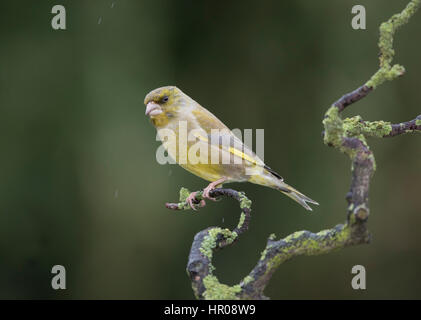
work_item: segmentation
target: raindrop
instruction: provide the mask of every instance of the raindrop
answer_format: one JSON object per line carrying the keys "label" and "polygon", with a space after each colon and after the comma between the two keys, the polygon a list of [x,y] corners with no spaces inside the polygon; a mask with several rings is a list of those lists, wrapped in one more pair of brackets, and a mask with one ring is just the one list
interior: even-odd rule
{"label": "raindrop", "polygon": [[119,190],[117,189],[115,189],[114,194],[114,198],[118,198]]}
{"label": "raindrop", "polygon": [[102,20],[102,16],[100,16],[98,20],[98,25],[101,24]]}

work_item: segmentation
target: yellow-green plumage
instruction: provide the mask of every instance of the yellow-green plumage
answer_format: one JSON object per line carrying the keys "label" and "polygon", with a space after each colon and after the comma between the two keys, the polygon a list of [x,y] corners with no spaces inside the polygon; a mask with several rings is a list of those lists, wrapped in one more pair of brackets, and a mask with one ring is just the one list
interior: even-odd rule
{"label": "yellow-green plumage", "polygon": [[[246,146],[215,116],[177,88],[172,86],[168,86],[156,89],[147,94],[144,101],[152,123],[156,128],[165,148],[173,159],[184,168],[190,172],[208,181],[213,182],[225,177],[224,183],[233,182],[249,182],[269,187],[280,191],[299,203],[308,210],[312,210],[307,203],[319,204],[283,182],[282,178],[275,172],[265,165],[261,159]],[[184,146],[187,151],[194,151],[190,148],[198,148],[199,154],[201,150],[207,149],[209,153],[203,155],[208,160],[204,163],[194,163],[182,157]],[[211,155],[213,151],[219,152],[221,159],[226,156],[230,159],[229,163],[212,163]],[[164,140],[163,135],[168,130],[174,131],[176,138],[176,147],[168,140]],[[188,133],[196,139],[189,141],[180,137],[185,127]],[[222,141],[230,141],[230,144],[219,143]],[[180,141],[186,141],[185,145],[180,145]],[[220,133],[215,133],[213,129],[218,129]]]}

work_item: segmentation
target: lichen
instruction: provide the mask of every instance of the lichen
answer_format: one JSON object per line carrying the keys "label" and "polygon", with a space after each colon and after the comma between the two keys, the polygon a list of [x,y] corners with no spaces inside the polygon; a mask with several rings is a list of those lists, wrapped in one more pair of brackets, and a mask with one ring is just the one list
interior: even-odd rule
{"label": "lichen", "polygon": [[[308,255],[317,255],[341,248],[341,247],[345,246],[351,235],[349,225],[345,225],[338,229],[326,229],[314,234],[307,231],[301,231],[293,233],[278,243],[277,252],[267,263],[266,273],[270,272],[272,269],[276,268],[282,263],[290,259],[291,257],[305,254]],[[263,252],[260,260],[265,261],[267,253],[269,249],[273,248],[273,245],[269,245]]]}
{"label": "lichen", "polygon": [[351,236],[351,232],[350,228],[348,224],[346,224],[340,231],[336,233],[335,237],[335,241],[344,245],[349,240]]}
{"label": "lichen", "polygon": [[363,122],[361,116],[358,115],[353,117],[344,119],[343,122],[343,128],[347,136],[351,136],[360,135],[362,131],[363,126]]}
{"label": "lichen", "polygon": [[222,229],[218,227],[214,228],[213,228],[208,231],[208,235],[205,236],[200,248],[200,252],[205,256],[211,261],[213,254],[213,250],[216,246],[216,238],[218,234],[222,231]]}
{"label": "lichen", "polygon": [[190,194],[190,192],[187,188],[183,187],[182,187],[179,192],[179,201],[183,203],[187,202],[186,201],[186,200]]}
{"label": "lichen", "polygon": [[261,253],[260,261],[266,260],[265,259],[269,248],[267,246]]}
{"label": "lichen", "polygon": [[322,236],[320,237],[324,237],[328,235],[331,231],[330,229],[327,229],[323,230],[317,233],[317,235]]}
{"label": "lichen", "polygon": [[417,127],[418,126],[421,126],[421,119],[417,119],[415,123]]}
{"label": "lichen", "polygon": [[357,136],[361,135],[370,137],[374,137],[381,138],[389,134],[392,130],[392,126],[390,122],[382,121],[374,121],[370,122],[361,120],[363,119],[359,115],[349,118],[343,120],[343,126],[346,136]]}
{"label": "lichen", "polygon": [[343,126],[343,122],[339,115],[339,109],[335,106],[331,106],[326,113],[323,122],[325,128],[325,132],[324,139],[325,144],[332,145],[336,147],[340,147],[342,145],[342,141],[344,133]]}
{"label": "lichen", "polygon": [[220,283],[216,276],[208,275],[203,279],[203,283],[206,289],[203,294],[203,297],[208,300],[239,300],[238,293],[242,292],[241,291],[241,286],[239,285],[230,286]]}
{"label": "lichen", "polygon": [[253,281],[255,279],[251,276],[249,275],[247,276],[243,279],[241,283],[242,285],[243,286],[244,286]]}
{"label": "lichen", "polygon": [[246,217],[244,212],[242,212],[240,216],[240,218],[239,222],[237,226],[238,229],[241,229],[244,223],[245,219],[245,217]]}
{"label": "lichen", "polygon": [[398,77],[403,75],[405,73],[405,69],[403,66],[399,65],[394,65],[394,66],[390,68],[390,66],[386,66],[378,70],[370,79],[365,85],[374,89],[375,89],[384,82],[393,80]]}
{"label": "lichen", "polygon": [[298,231],[296,232],[295,232],[288,236],[284,239],[282,240],[286,242],[290,242],[297,239],[307,232],[308,231]]}
{"label": "lichen", "polygon": [[399,27],[408,22],[411,16],[416,12],[420,5],[420,0],[412,0],[401,13],[393,15],[388,21],[381,24],[380,29],[380,36],[378,45],[380,50],[380,56],[379,60],[380,64],[380,68],[365,85],[374,89],[387,80],[392,80],[404,74],[405,68],[397,64],[391,67],[391,65],[395,52],[393,48],[393,40],[395,32]]}
{"label": "lichen", "polygon": [[219,235],[222,235],[223,239],[225,240],[227,244],[231,244],[238,236],[237,232],[233,232],[228,229],[224,229],[217,227],[209,229],[207,234],[204,238],[202,244],[200,248],[200,252],[207,257],[210,261],[212,260],[213,252],[217,245],[217,240]]}
{"label": "lichen", "polygon": [[[191,193],[187,188],[183,187],[182,187],[179,192],[179,198],[178,209],[181,210],[187,210],[191,209],[190,205],[186,202],[188,197]],[[195,196],[198,201],[199,201],[203,199],[202,194],[203,196],[203,192],[202,191],[198,191]]]}
{"label": "lichen", "polygon": [[[343,153],[347,154],[351,159],[355,158],[357,154],[357,150],[354,148],[346,147],[343,143],[345,138],[349,136],[354,136],[357,132],[354,127],[356,122],[360,119],[358,117],[342,120],[339,114],[339,111],[337,107],[333,105],[329,109],[326,113],[323,122],[325,128],[324,143],[328,145],[332,146],[336,148]],[[365,142],[364,136],[360,134],[358,138],[364,142]]]}
{"label": "lichen", "polygon": [[243,192],[239,192],[240,206],[241,209],[247,208],[250,209],[252,204],[252,201],[246,197],[245,193]]}
{"label": "lichen", "polygon": [[392,126],[390,122],[382,121],[375,121],[371,122],[365,122],[364,125],[364,133],[367,135],[375,137],[381,138],[390,134],[392,130]]}

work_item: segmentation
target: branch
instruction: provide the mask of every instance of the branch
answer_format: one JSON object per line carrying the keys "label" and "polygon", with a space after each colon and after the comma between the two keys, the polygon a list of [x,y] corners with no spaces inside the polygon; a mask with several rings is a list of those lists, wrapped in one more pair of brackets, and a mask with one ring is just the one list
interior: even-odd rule
{"label": "branch", "polygon": [[[209,193],[213,197],[227,196],[239,201],[241,210],[240,221],[233,231],[216,227],[211,227],[197,233],[194,239],[188,260],[187,269],[195,295],[200,299],[266,299],[263,293],[272,275],[279,265],[296,256],[324,254],[343,247],[369,243],[371,238],[366,225],[369,214],[369,184],[376,167],[374,156],[367,143],[368,137],[391,137],[406,133],[421,131],[421,115],[413,120],[398,124],[382,121],[364,122],[360,116],[343,119],[339,115],[345,108],[362,99],[384,82],[388,80],[392,80],[404,74],[405,69],[399,65],[391,65],[394,56],[393,37],[398,28],[409,21],[420,5],[420,0],[412,0],[400,14],[395,14],[386,22],[381,24],[379,45],[380,51],[380,68],[363,86],[343,96],[330,107],[326,113],[323,122],[325,130],[323,134],[324,143],[348,155],[352,163],[352,171],[351,186],[346,198],[348,202],[346,223],[315,233],[307,231],[296,232],[283,239],[276,240],[274,235],[270,236],[258,262],[251,272],[238,284],[231,286],[220,283],[214,273],[215,269],[212,263],[213,255],[216,250],[235,243],[240,235],[247,230],[250,221],[251,202],[244,193],[229,189],[215,189]],[[185,201],[190,192],[183,187],[180,191],[180,203],[166,203],[167,208],[175,210],[187,210],[191,208]],[[199,204],[202,199],[202,193],[198,192],[194,203]]]}
{"label": "branch", "polygon": [[401,134],[417,132],[421,132],[421,114],[414,119],[413,120],[397,124],[392,124],[391,126],[392,128],[390,133],[389,134],[384,136],[385,137],[393,137]]}
{"label": "branch", "polygon": [[[241,209],[240,221],[233,231],[216,227],[210,227],[196,234],[192,246],[189,256],[187,267],[187,271],[192,282],[193,290],[197,298],[204,299],[235,299],[242,290],[240,285],[230,287],[220,283],[213,274],[214,268],[212,261],[214,251],[236,242],[241,234],[248,230],[249,223],[251,218],[251,201],[246,197],[244,193],[231,189],[226,189],[218,188],[210,191],[210,196],[216,198],[216,197],[227,196],[238,201]],[[173,210],[189,210],[190,208],[186,200],[190,192],[185,188],[181,188],[180,193],[180,203],[167,203],[166,207]],[[198,192],[194,203],[199,204],[202,199],[202,192]],[[246,278],[242,283],[247,283]]]}

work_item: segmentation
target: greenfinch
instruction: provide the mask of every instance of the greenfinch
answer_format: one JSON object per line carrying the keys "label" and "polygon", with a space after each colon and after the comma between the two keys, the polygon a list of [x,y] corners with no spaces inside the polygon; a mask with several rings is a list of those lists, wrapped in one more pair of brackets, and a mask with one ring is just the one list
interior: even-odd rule
{"label": "greenfinch", "polygon": [[[169,156],[181,166],[190,172],[210,182],[208,186],[203,190],[202,198],[214,200],[210,195],[210,191],[224,183],[235,182],[248,182],[276,189],[294,200],[308,210],[312,210],[308,203],[319,205],[317,202],[304,195],[284,182],[282,177],[269,167],[214,115],[180,90],[174,86],[166,86],[154,90],[147,94],[144,100],[146,107],[146,115],[157,130],[158,136]],[[196,192],[192,192],[186,200],[194,210]],[[200,206],[206,205],[201,201]],[[198,156],[201,161],[196,161]],[[171,139],[169,132],[173,135]]]}

